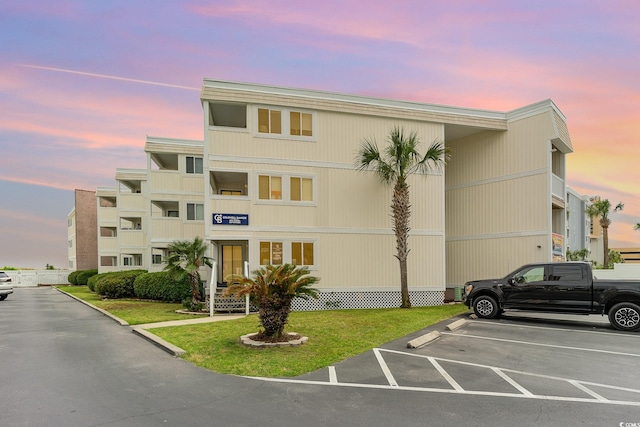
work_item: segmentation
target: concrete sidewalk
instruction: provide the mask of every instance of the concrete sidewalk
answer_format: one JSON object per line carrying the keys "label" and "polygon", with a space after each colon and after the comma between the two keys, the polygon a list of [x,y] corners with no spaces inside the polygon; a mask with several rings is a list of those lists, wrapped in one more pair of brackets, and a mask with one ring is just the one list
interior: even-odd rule
{"label": "concrete sidewalk", "polygon": [[189,319],[168,321],[135,325],[136,328],[147,329],[166,327],[187,325],[207,323],[220,321],[231,320],[247,317],[245,314],[214,314],[214,317],[200,317]]}
{"label": "concrete sidewalk", "polygon": [[149,331],[151,329],[174,326],[192,325],[237,319],[245,317],[245,315],[215,315],[212,317],[201,317],[189,319],[160,322],[136,325],[132,325],[131,329],[133,333],[143,338],[170,354],[178,357],[184,355],[186,351],[161,338]]}

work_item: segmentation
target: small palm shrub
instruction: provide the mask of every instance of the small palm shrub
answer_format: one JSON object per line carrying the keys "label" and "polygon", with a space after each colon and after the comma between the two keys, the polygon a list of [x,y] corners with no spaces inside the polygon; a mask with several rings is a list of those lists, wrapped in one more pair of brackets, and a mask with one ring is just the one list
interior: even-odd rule
{"label": "small palm shrub", "polygon": [[264,330],[258,334],[260,339],[271,342],[285,341],[284,328],[288,320],[292,300],[297,297],[304,299],[317,298],[318,292],[313,286],[320,279],[311,275],[307,266],[299,267],[292,264],[284,264],[278,266],[268,265],[253,272],[254,279],[236,275],[227,276],[228,288],[224,291],[224,296],[233,296],[239,299],[245,295],[249,295],[252,303],[258,307],[258,313],[261,324]]}
{"label": "small palm shrub", "polygon": [[130,271],[113,272],[107,274],[95,283],[95,292],[107,298],[115,299],[135,297],[134,286],[135,279],[140,275],[146,273],[146,270],[132,270]]}
{"label": "small palm shrub", "polygon": [[190,300],[191,292],[190,282],[188,276],[184,275],[178,281],[172,273],[164,272],[158,272],[142,274],[136,277],[134,284],[134,290],[135,296],[141,299],[147,299],[171,302],[182,302],[185,298]]}
{"label": "small palm shrub", "polygon": [[90,269],[88,270],[83,270],[79,272],[76,276],[76,284],[79,285],[87,285],[88,279],[93,276],[98,274],[98,269]]}

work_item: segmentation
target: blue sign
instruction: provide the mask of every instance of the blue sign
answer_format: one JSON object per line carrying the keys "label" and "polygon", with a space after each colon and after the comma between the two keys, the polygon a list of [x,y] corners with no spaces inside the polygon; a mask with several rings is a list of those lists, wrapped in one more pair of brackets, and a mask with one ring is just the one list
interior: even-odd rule
{"label": "blue sign", "polygon": [[212,216],[214,225],[243,225],[245,226],[249,224],[249,219],[248,214],[233,214],[217,213],[213,213]]}

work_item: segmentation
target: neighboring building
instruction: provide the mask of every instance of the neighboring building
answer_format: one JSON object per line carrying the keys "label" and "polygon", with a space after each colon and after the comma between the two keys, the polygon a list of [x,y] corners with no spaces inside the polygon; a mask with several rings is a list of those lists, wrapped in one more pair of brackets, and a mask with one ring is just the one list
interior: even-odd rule
{"label": "neighboring building", "polygon": [[571,187],[567,186],[566,207],[567,226],[566,233],[566,250],[577,251],[586,249],[590,252],[591,238],[591,219],[587,213],[587,209],[590,204],[589,196],[580,194]]}
{"label": "neighboring building", "polygon": [[611,248],[611,250],[616,251],[620,253],[621,257],[624,261],[624,263],[631,264],[640,264],[640,248],[637,247],[633,248],[628,247],[626,248]]}
{"label": "neighboring building", "polygon": [[[590,260],[595,263],[600,264],[604,264],[604,247],[603,230],[600,224],[600,217],[590,218],[590,251],[591,255]],[[594,199],[590,198],[590,202]]]}
{"label": "neighboring building", "polygon": [[98,268],[97,220],[96,197],[96,192],[92,191],[76,189],[74,193],[74,207],[68,216],[68,267],[72,270],[81,270],[94,269]]}
{"label": "neighboring building", "polygon": [[395,255],[395,238],[389,213],[392,189],[382,185],[373,173],[360,173],[354,167],[354,160],[363,138],[374,139],[382,149],[393,126],[417,132],[425,150],[433,140],[443,141],[452,153],[445,172],[437,169],[425,176],[412,176],[410,182],[412,208],[408,276],[413,305],[441,304],[446,286],[460,286],[467,280],[502,275],[524,263],[553,260],[555,250],[563,254],[566,225],[565,155],[572,151],[564,116],[550,99],[505,113],[287,88],[209,80],[204,80],[201,96],[205,133],[203,142],[147,138],[147,168],[142,170],[116,170],[117,188],[98,188],[100,272],[128,268],[161,269],[167,245],[174,240],[203,236],[211,245],[210,255],[217,263],[216,277],[220,283],[229,273],[241,273],[245,260],[253,270],[264,264],[289,262],[307,266],[319,277],[320,301],[296,301],[294,309],[391,307],[399,305],[399,269]]}
{"label": "neighboring building", "polygon": [[145,169],[117,169],[115,177],[118,185],[114,188],[98,188],[99,236],[100,272],[143,268],[153,272],[163,270],[162,259],[167,255],[166,248],[173,240],[189,240],[204,235],[204,184],[202,163],[203,141],[180,140],[165,138],[147,137],[145,148],[147,164]]}

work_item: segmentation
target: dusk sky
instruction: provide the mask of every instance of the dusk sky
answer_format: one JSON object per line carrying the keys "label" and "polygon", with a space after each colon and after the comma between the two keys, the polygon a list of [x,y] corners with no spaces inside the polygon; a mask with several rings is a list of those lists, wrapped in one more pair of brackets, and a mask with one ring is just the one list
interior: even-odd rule
{"label": "dusk sky", "polygon": [[611,216],[610,247],[640,246],[640,233],[632,228],[640,219],[638,188],[640,167],[640,4],[637,0],[511,1],[382,1],[326,0],[313,2],[272,0],[218,1],[22,1],[0,0],[0,266],[44,268],[47,263],[59,268],[67,268],[67,217],[74,205],[74,188],[92,190],[104,186],[115,186],[115,168],[145,168],[145,136],[203,139],[203,120],[199,92],[204,78],[310,89],[500,111],[507,111],[551,97],[566,116],[574,152],[567,156],[567,183],[580,193],[625,203],[624,211]]}

